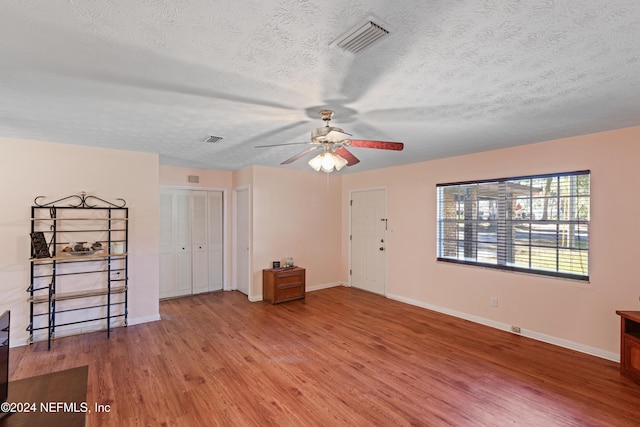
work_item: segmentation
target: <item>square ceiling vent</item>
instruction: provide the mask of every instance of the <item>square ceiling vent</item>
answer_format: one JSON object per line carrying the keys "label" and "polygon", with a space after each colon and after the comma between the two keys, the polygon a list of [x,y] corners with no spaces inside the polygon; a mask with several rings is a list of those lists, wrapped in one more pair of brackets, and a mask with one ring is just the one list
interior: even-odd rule
{"label": "square ceiling vent", "polygon": [[336,46],[344,50],[355,54],[373,45],[378,43],[390,35],[389,26],[383,23],[376,16],[369,16],[364,21],[347,31],[330,44]]}
{"label": "square ceiling vent", "polygon": [[203,142],[210,143],[216,143],[223,139],[223,137],[215,136],[210,136]]}

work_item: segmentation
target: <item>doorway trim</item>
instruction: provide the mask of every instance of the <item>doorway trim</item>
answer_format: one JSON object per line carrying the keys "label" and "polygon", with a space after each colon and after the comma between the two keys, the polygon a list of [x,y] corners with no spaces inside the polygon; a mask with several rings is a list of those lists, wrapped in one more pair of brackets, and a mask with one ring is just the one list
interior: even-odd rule
{"label": "doorway trim", "polygon": [[238,259],[237,252],[239,248],[238,235],[238,192],[247,191],[248,201],[248,222],[247,226],[248,232],[248,264],[247,268],[248,290],[248,297],[250,301],[254,301],[252,290],[253,286],[252,275],[252,229],[251,225],[252,211],[252,197],[250,184],[232,188],[231,201],[231,218],[233,218],[231,236],[232,234],[231,245],[231,251],[233,255],[231,259],[231,278],[229,290],[238,290]]}

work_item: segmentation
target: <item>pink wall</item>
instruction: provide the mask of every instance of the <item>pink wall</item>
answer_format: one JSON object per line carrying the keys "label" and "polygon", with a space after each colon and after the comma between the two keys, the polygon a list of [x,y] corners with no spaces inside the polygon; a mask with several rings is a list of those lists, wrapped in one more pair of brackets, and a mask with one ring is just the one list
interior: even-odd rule
{"label": "pink wall", "polygon": [[[351,190],[375,187],[387,187],[389,226],[396,230],[388,235],[387,296],[506,329],[513,325],[519,325],[526,335],[615,360],[619,353],[619,318],[614,312],[621,309],[640,310],[640,285],[633,269],[637,256],[635,247],[640,238],[640,233],[635,225],[635,214],[640,212],[636,172],[640,158],[640,127],[636,127],[552,141],[514,148],[414,164],[342,176],[342,280],[347,280],[349,216],[348,198]],[[591,169],[590,283],[440,263],[436,262],[436,183],[571,171]],[[490,306],[491,297],[499,297],[499,307]]]}
{"label": "pink wall", "polygon": [[340,274],[340,252],[341,224],[340,215],[341,203],[340,176],[336,174],[326,174],[313,171],[298,171],[255,166],[253,170],[252,198],[253,214],[253,266],[252,287],[255,295],[262,295],[262,269],[270,267],[272,261],[285,259],[289,256],[293,257],[296,264],[307,269],[307,288],[336,284]]}
{"label": "pink wall", "polygon": [[[160,174],[159,180],[161,185],[184,186],[196,189],[199,188],[208,188],[231,189],[233,172],[212,170],[167,166],[161,165],[159,170]],[[194,175],[199,177],[199,183],[192,183],[188,182],[188,176]]]}

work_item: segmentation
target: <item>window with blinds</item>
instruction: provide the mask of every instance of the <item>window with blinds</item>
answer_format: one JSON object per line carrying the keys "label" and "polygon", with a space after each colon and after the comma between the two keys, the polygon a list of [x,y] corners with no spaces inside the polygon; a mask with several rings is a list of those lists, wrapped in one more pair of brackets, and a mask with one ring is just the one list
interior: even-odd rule
{"label": "window with blinds", "polygon": [[589,273],[590,171],[577,171],[573,172],[445,184],[437,184],[437,258],[442,261],[569,278],[588,281]]}

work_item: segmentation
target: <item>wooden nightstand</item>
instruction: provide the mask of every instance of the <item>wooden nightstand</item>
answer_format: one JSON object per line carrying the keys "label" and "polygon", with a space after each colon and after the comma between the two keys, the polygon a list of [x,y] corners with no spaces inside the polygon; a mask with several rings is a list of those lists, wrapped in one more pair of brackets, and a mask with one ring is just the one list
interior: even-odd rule
{"label": "wooden nightstand", "polygon": [[275,304],[283,302],[301,299],[305,299],[305,268],[295,267],[291,269],[267,269],[263,270],[263,300]]}
{"label": "wooden nightstand", "polygon": [[639,383],[640,383],[640,311],[616,311],[617,314],[621,316],[621,333],[620,370],[621,374]]}

